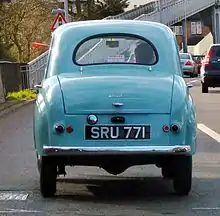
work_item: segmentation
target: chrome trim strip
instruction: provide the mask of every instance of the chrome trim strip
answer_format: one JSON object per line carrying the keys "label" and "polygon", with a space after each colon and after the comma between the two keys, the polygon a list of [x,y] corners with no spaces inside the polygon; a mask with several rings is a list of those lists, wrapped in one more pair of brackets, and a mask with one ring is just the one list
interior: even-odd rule
{"label": "chrome trim strip", "polygon": [[81,146],[71,147],[51,146],[44,146],[43,149],[43,153],[47,155],[62,155],[89,154],[182,154],[180,153],[186,154],[191,152],[191,147],[188,145],[177,145],[173,146],[131,146],[121,147],[123,146],[117,147],[103,147],[105,146],[99,147],[79,147]]}

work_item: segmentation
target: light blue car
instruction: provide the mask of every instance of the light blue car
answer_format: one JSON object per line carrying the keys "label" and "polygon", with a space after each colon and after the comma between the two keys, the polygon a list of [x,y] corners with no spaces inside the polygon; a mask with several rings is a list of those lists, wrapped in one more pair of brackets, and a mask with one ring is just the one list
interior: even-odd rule
{"label": "light blue car", "polygon": [[34,140],[40,176],[40,189],[43,197],[55,196],[56,190],[56,182],[57,176],[66,174],[65,167],[78,165],[91,166],[97,166],[104,169],[109,173],[117,175],[125,171],[128,167],[136,165],[154,164],[162,170],[163,177],[172,179],[175,192],[181,195],[186,195],[191,191],[192,171],[192,157],[196,150],[196,125],[195,107],[189,92],[190,85],[186,84],[182,76],[182,70],[176,40],[171,30],[166,26],[158,23],[132,20],[98,20],[96,21],[84,21],[65,24],[54,31],[49,51],[49,57],[44,78],[41,84],[36,86],[38,93],[34,113]]}

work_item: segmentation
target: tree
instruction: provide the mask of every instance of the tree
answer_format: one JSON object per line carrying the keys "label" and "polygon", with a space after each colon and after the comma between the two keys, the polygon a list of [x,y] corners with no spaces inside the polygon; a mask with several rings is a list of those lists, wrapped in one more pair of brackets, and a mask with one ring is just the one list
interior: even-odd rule
{"label": "tree", "polygon": [[[125,10],[129,5],[129,0],[89,0],[85,1],[81,0],[75,0],[74,2],[76,9],[76,14],[72,13],[70,14],[75,17],[73,18],[76,20],[87,20],[102,19],[108,16],[112,16],[117,15],[124,12],[124,8]],[[69,1],[69,5],[73,4],[73,2]]]}
{"label": "tree", "polygon": [[[50,28],[54,20],[55,16],[51,14],[52,9],[56,8],[60,5],[57,0],[49,0],[51,1],[43,0],[0,0],[0,57],[4,56],[8,58],[10,56],[21,62],[27,62],[33,59],[46,50],[44,49],[35,49],[31,46],[33,42],[50,43],[50,39],[51,35]],[[128,0],[69,0],[69,5],[74,2],[76,7],[77,14],[72,14],[73,20],[104,19],[103,18],[123,13],[125,8],[129,6]]]}
{"label": "tree", "polygon": [[0,60],[13,61],[14,61],[16,60],[11,57],[9,51],[8,53],[8,49],[4,44],[0,43]]}
{"label": "tree", "polygon": [[124,11],[129,5],[129,1],[127,0],[97,0],[95,3],[95,12],[94,17],[97,19],[102,19],[106,17],[111,16],[117,15],[124,12]]}
{"label": "tree", "polygon": [[10,48],[11,55],[21,62],[26,62],[31,60],[40,54],[41,50],[36,50],[31,47],[32,42],[36,41],[45,42],[45,43],[49,42],[51,33],[50,28],[54,19],[54,15],[51,14],[51,10],[56,4],[51,1],[50,2],[43,0],[15,0],[8,3],[1,4],[0,11],[1,20],[0,21],[0,36],[1,42]]}

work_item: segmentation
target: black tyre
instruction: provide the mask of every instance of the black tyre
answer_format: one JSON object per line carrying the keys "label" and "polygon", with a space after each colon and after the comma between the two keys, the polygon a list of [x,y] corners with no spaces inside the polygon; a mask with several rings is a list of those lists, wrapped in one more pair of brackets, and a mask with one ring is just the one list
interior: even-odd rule
{"label": "black tyre", "polygon": [[191,189],[192,183],[192,156],[177,156],[175,159],[175,176],[173,181],[173,185],[175,192],[179,195],[188,195]]}
{"label": "black tyre", "polygon": [[161,171],[162,176],[167,179],[172,179],[174,176],[174,172],[171,166],[170,167],[168,166],[162,166]]}
{"label": "black tyre", "polygon": [[56,191],[56,185],[57,171],[57,167],[50,158],[44,157],[42,157],[40,165],[40,190],[43,197],[52,197],[55,195]]}
{"label": "black tyre", "polygon": [[208,86],[203,83],[202,84],[202,93],[208,93]]}

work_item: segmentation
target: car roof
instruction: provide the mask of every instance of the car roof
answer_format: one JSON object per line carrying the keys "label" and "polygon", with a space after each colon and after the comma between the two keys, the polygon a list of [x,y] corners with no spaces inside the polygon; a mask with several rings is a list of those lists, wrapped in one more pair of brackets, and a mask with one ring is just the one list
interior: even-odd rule
{"label": "car roof", "polygon": [[[76,52],[79,47],[86,41],[93,40],[91,44],[87,45],[89,50],[84,54],[92,58],[92,54],[97,47],[97,50],[103,46],[97,46],[103,43],[100,39],[104,34],[111,35],[119,34],[130,35],[134,35],[140,37],[147,40],[153,44],[157,51],[163,61],[158,61],[158,63],[154,66],[155,70],[164,67],[164,62],[167,62],[166,67],[168,71],[178,71],[179,65],[178,61],[176,61],[178,55],[176,40],[175,36],[172,31],[169,27],[163,24],[155,22],[135,20],[95,20],[91,21],[80,21],[68,23],[60,26],[53,32],[52,37],[51,43],[49,51],[50,58],[48,70],[49,71],[54,74],[64,73],[75,68],[78,68],[78,66],[73,64],[73,59]],[[63,62],[65,62],[65,67],[63,66]],[[122,65],[120,67],[128,67]],[[67,55],[71,58],[66,58]],[[97,37],[97,41],[96,39],[92,37]]]}
{"label": "car roof", "polygon": [[[70,31],[75,33],[75,30],[80,29],[90,29],[94,28],[100,31],[102,29],[107,27],[115,29],[115,32],[119,32],[123,30],[125,31],[130,31],[126,33],[132,33],[130,34],[137,32],[137,30],[141,30],[141,32],[145,32],[146,28],[151,28],[156,34],[157,30],[158,32],[163,31],[167,33],[167,37],[169,34],[173,34],[172,30],[167,26],[163,24],[156,22],[147,21],[135,20],[91,20],[87,21],[80,21],[67,23],[58,27],[53,33],[53,35],[59,35],[65,32],[66,32]],[[154,34],[154,32],[151,33]]]}
{"label": "car roof", "polygon": [[210,49],[213,47],[220,47],[220,44],[211,44],[209,48]]}

